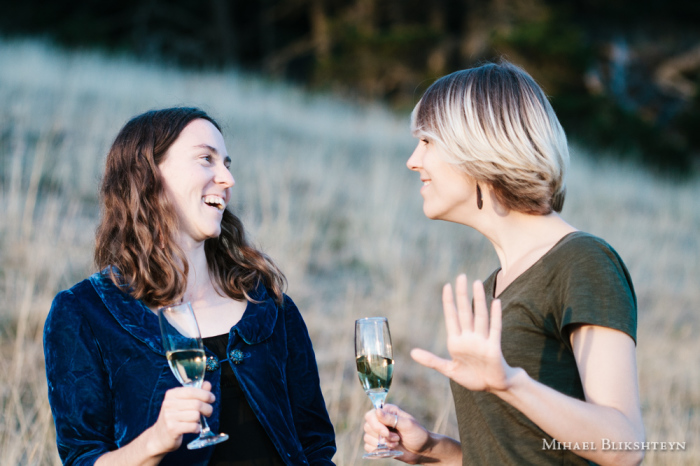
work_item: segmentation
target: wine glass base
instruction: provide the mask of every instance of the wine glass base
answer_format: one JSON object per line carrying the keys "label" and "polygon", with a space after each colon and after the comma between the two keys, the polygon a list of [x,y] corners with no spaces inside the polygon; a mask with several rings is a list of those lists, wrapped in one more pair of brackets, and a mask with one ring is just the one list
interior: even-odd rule
{"label": "wine glass base", "polygon": [[201,436],[198,438],[187,444],[187,448],[191,450],[205,447],[217,444],[227,440],[229,438],[228,434],[222,433],[216,434],[210,433],[207,435]]}
{"label": "wine glass base", "polygon": [[397,457],[403,455],[403,452],[386,449],[380,449],[367,453],[363,455],[363,459],[373,460],[374,459],[379,459],[392,458]]}

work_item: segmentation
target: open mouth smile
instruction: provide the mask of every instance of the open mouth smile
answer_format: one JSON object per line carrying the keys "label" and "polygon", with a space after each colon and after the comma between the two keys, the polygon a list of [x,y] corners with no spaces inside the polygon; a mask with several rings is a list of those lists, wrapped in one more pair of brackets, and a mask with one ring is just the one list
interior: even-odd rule
{"label": "open mouth smile", "polygon": [[223,198],[215,195],[208,195],[203,197],[203,202],[208,205],[216,208],[220,211],[222,211],[226,208],[226,204]]}

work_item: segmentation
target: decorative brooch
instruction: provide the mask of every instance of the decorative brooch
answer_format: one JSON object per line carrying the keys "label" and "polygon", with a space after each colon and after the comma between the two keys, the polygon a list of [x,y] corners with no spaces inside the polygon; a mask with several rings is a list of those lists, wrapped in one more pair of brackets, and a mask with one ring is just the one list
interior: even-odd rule
{"label": "decorative brooch", "polygon": [[232,363],[237,365],[241,363],[243,359],[249,356],[248,354],[244,354],[241,350],[237,349],[236,349],[229,351],[229,358],[228,358]]}
{"label": "decorative brooch", "polygon": [[220,365],[218,359],[214,356],[209,356],[206,361],[206,371],[211,372],[213,372],[219,369]]}
{"label": "decorative brooch", "polygon": [[250,353],[245,353],[238,349],[233,349],[228,354],[229,358],[219,361],[216,356],[209,356],[206,361],[206,371],[210,372],[214,372],[220,368],[220,364],[230,360],[233,364],[238,365],[242,363],[244,359],[250,357]]}

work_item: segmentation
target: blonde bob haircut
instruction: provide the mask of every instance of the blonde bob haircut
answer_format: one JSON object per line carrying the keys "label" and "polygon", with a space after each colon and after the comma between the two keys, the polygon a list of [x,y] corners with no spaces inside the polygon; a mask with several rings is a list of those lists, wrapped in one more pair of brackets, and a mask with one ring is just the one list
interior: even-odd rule
{"label": "blonde bob haircut", "polygon": [[490,184],[498,201],[507,208],[524,213],[544,215],[562,210],[566,190],[565,179],[569,156],[566,136],[545,94],[530,75],[516,65],[503,61],[452,73],[439,79],[430,86],[412,112],[411,127],[414,136],[438,144],[448,160],[477,181]]}

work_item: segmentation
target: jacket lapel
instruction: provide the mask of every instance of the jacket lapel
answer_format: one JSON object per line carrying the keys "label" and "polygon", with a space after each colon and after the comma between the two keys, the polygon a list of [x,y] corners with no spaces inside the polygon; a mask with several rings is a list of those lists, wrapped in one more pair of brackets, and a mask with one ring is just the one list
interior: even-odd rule
{"label": "jacket lapel", "polygon": [[145,304],[119,289],[103,271],[93,274],[90,278],[90,282],[100,297],[106,308],[119,324],[123,328],[135,338],[141,341],[157,354],[164,355],[158,317]]}
{"label": "jacket lapel", "polygon": [[272,297],[269,296],[263,284],[258,284],[254,292],[249,294],[251,299],[256,302],[249,302],[242,318],[234,327],[232,331],[238,333],[245,343],[250,345],[262,342],[267,339],[272,335],[278,315],[278,308]]}

